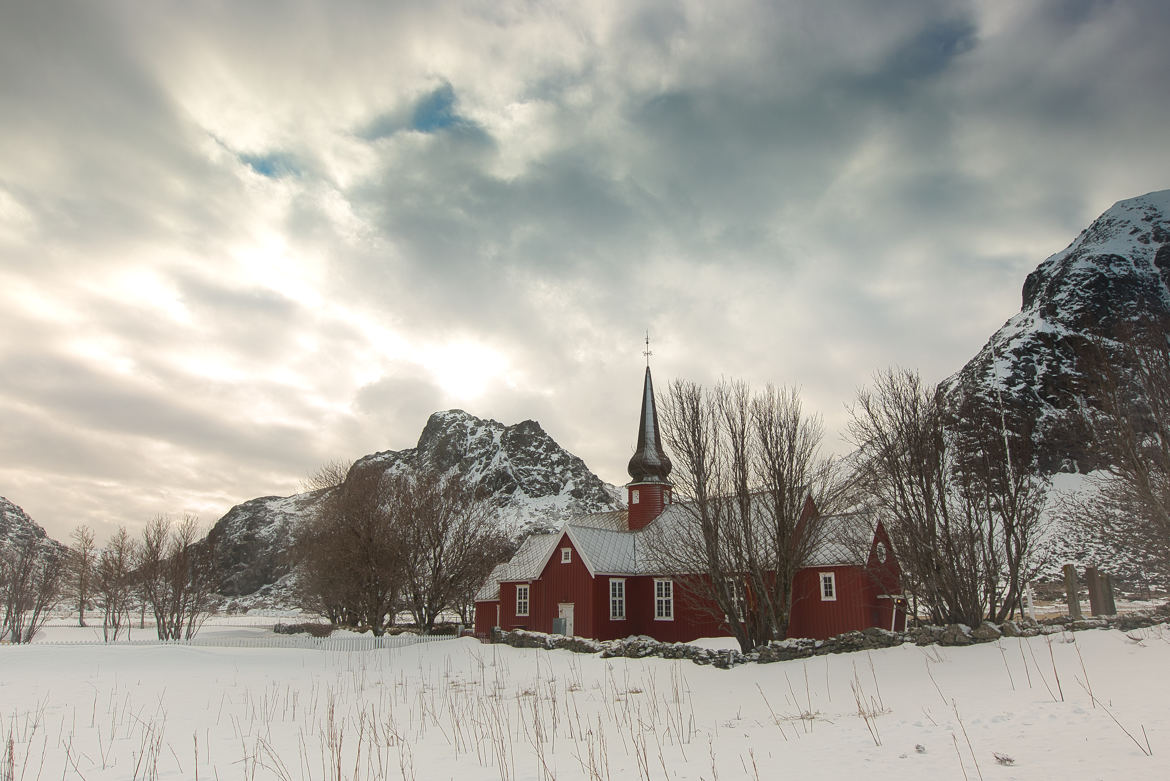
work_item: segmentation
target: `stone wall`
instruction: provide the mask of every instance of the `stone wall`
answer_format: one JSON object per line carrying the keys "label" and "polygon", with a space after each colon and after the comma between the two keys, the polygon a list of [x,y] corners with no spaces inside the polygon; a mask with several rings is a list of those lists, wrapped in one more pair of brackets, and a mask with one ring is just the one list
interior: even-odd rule
{"label": "stone wall", "polygon": [[617,640],[601,641],[521,630],[498,633],[492,640],[516,647],[566,650],[581,653],[598,654],[602,657],[689,659],[696,664],[713,666],[724,669],[749,662],[768,663],[823,655],[893,647],[908,643],[918,645],[964,646],[995,641],[1002,637],[1026,637],[1072,631],[1115,628],[1125,631],[1166,623],[1170,618],[1170,603],[1154,610],[1072,621],[1066,618],[1049,619],[1039,623],[1027,620],[997,625],[987,621],[974,628],[961,624],[915,627],[901,633],[875,628],[849,632],[823,641],[800,638],[774,642],[745,654],[737,650],[713,650],[683,643],[664,643],[645,636],[633,636]]}

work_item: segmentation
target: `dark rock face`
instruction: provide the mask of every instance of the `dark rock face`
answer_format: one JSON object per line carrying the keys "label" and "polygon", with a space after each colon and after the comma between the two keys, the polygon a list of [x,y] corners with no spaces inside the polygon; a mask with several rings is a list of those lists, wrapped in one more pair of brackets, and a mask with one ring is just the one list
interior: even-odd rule
{"label": "dark rock face", "polygon": [[[594,475],[579,458],[561,448],[535,421],[525,421],[511,426],[478,418],[458,409],[431,414],[414,449],[385,451],[363,457],[353,464],[353,470],[376,469],[392,473],[428,468],[446,472],[452,470],[482,485],[505,522],[516,528],[557,526],[568,515],[621,508],[617,490]],[[208,537],[215,543],[217,560],[224,573],[219,590],[226,596],[249,595],[287,575],[291,570],[288,551],[295,523],[315,512],[324,492],[313,492],[287,497],[262,497],[236,506],[217,522]]]}
{"label": "dark rock face", "polygon": [[561,448],[535,421],[529,420],[510,426],[475,417],[458,409],[431,414],[415,448],[401,451],[387,451],[364,457],[354,464],[355,470],[375,464],[387,470],[429,468],[444,472],[454,469],[468,478],[479,481],[499,506],[503,507],[522,497],[533,499],[555,499],[551,503],[570,512],[590,512],[618,508],[616,490],[596,477],[579,458]]}
{"label": "dark rock face", "polygon": [[1101,358],[1113,364],[1123,377],[1128,370],[1121,345],[1131,332],[1153,330],[1170,334],[1170,193],[1168,189],[1117,203],[1090,225],[1069,247],[1045,260],[1024,282],[1022,310],[995,333],[979,354],[943,384],[944,392],[954,409],[973,403],[996,409],[1003,405],[1011,428],[1030,441],[1029,459],[1040,472],[1085,471],[1101,466],[1102,453],[1091,446],[1078,413],[1082,399],[1095,406],[1095,384],[1101,380]]}
{"label": "dark rock face", "polygon": [[217,566],[221,575],[220,593],[230,596],[250,594],[286,575],[292,567],[287,555],[293,528],[297,520],[312,513],[320,500],[322,492],[318,491],[286,497],[261,497],[235,506],[216,523],[207,538],[214,543]]}

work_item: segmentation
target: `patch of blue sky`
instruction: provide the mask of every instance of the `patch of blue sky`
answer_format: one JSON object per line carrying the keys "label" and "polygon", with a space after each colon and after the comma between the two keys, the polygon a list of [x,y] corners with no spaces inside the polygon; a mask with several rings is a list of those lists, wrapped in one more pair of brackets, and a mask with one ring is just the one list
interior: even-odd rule
{"label": "patch of blue sky", "polygon": [[455,111],[456,96],[453,88],[449,83],[443,85],[422,99],[415,107],[410,124],[411,128],[419,132],[430,133],[466,123]]}
{"label": "patch of blue sky", "polygon": [[290,155],[282,152],[275,152],[256,155],[241,153],[238,156],[241,161],[258,174],[272,179],[299,175],[300,170],[295,161]]}
{"label": "patch of blue sky", "polygon": [[390,137],[405,130],[429,134],[448,132],[472,139],[483,139],[487,136],[475,122],[459,114],[457,110],[457,95],[451,84],[445,83],[418,100],[407,116],[399,112],[388,112],[377,117],[357,132],[358,136],[369,141]]}

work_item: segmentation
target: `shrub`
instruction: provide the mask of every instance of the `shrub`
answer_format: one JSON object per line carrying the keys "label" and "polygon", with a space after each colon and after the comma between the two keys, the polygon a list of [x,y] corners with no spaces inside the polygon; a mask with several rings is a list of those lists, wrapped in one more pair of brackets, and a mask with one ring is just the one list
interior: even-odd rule
{"label": "shrub", "polygon": [[285,634],[292,635],[296,634],[307,633],[314,637],[321,638],[328,637],[334,629],[333,624],[321,623],[310,623],[288,624],[278,623],[273,626],[273,631],[278,634]]}

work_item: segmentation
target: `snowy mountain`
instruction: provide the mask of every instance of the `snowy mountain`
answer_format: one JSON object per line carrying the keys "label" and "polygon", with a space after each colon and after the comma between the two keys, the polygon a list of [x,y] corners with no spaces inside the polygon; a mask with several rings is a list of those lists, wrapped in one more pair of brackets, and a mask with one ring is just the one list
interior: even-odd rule
{"label": "snowy mountain", "polygon": [[1154,327],[1170,334],[1170,189],[1118,202],[1097,219],[1064,250],[1043,261],[1024,281],[1021,311],[1004,324],[973,359],[944,383],[944,392],[955,407],[974,401],[995,409],[1005,408],[1011,429],[1027,434],[1033,451],[1022,456],[1043,473],[1084,472],[1100,466],[1101,455],[1085,435],[1078,410],[1082,402],[1095,406],[1093,385],[1100,371],[1094,370],[1095,355],[1102,349],[1123,375],[1127,371],[1119,343],[1133,327]]}
{"label": "snowy mountain", "polygon": [[53,546],[63,550],[64,546],[48,537],[46,531],[26,514],[22,508],[14,504],[4,497],[0,496],[0,546],[9,546],[16,547],[28,540],[34,540],[37,544]]}
{"label": "snowy mountain", "polygon": [[[456,472],[485,486],[505,522],[512,528],[558,526],[568,515],[621,508],[618,490],[592,474],[581,459],[563,449],[534,421],[529,420],[510,426],[476,417],[458,409],[431,414],[415,448],[375,453],[357,460],[352,469],[380,468],[389,473],[428,468]],[[324,492],[318,491],[286,497],[262,497],[237,505],[215,524],[208,537],[214,541],[222,573],[221,592],[228,596],[249,595],[287,576],[291,568],[286,554],[296,522],[314,512]]]}

